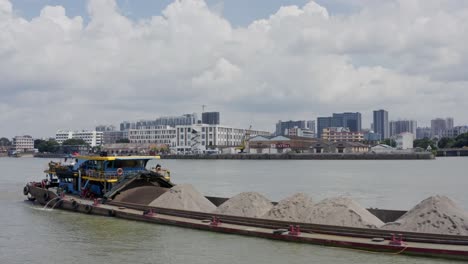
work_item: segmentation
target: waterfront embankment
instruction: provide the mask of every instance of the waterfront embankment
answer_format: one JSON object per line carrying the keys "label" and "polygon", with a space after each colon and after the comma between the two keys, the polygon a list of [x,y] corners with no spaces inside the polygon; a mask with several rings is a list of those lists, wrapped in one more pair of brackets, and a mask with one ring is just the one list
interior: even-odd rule
{"label": "waterfront embankment", "polygon": [[48,153],[38,153],[34,154],[34,157],[37,158],[55,158],[53,159],[57,158],[59,159],[64,158],[68,156],[67,154]]}
{"label": "waterfront embankment", "polygon": [[427,152],[420,152],[418,153],[378,153],[380,154],[372,153],[323,153],[319,154],[313,153],[298,153],[276,154],[209,154],[173,155],[162,155],[160,159],[208,159],[213,160],[217,159],[234,160],[430,160],[435,158],[434,154]]}
{"label": "waterfront embankment", "polygon": [[441,149],[437,150],[437,157],[457,157],[468,156],[468,148],[455,148],[453,149]]}

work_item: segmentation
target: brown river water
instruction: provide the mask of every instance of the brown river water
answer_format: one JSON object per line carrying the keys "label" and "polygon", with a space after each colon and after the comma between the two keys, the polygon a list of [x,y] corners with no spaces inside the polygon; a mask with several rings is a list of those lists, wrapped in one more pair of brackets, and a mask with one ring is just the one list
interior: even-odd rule
{"label": "brown river water", "polygon": [[[202,264],[217,263],[380,263],[453,263],[445,260],[379,254],[336,248],[283,242],[233,235],[222,234],[111,218],[86,215],[57,210],[45,210],[26,201],[21,191],[26,182],[40,180],[49,159],[21,158],[0,158],[0,264],[21,263],[149,263],[198,263]],[[407,210],[428,196],[439,194],[447,195],[463,208],[468,209],[468,197],[466,189],[468,185],[467,164],[468,158],[441,158],[427,161],[290,161],[206,160],[161,160],[157,162],[171,170],[172,180],[176,183],[189,183],[206,195],[229,197],[244,191],[260,192],[272,200],[279,200],[296,192],[305,192],[315,200],[341,195],[348,195],[367,207]]]}

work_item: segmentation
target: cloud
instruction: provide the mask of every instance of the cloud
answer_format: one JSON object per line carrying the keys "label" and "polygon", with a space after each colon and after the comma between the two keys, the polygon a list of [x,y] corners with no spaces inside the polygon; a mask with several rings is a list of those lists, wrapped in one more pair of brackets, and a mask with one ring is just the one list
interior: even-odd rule
{"label": "cloud", "polygon": [[334,14],[312,0],[304,6],[284,6],[267,18],[254,21],[246,27],[236,27],[201,0],[176,0],[165,8],[159,16],[132,20],[123,14],[114,0],[90,0],[88,4],[89,22],[85,22],[81,16],[69,17],[65,8],[58,6],[45,6],[37,17],[27,20],[16,14],[10,1],[0,0],[0,101],[0,123],[9,125],[1,127],[0,133],[9,136],[24,133],[40,136],[52,136],[58,128],[92,128],[98,123],[117,123],[122,121],[199,111],[202,104],[208,105],[208,110],[221,110],[223,123],[244,127],[249,125],[273,131],[277,119],[313,119],[318,115],[329,115],[334,111],[361,111],[365,117],[364,125],[369,123],[372,109],[387,108],[392,118],[414,118],[423,123],[436,116],[453,116],[466,124],[467,113],[454,110],[467,108],[468,52],[464,45],[468,40],[468,3],[449,0],[412,0],[367,2],[356,0],[351,3],[357,10],[347,13]]}

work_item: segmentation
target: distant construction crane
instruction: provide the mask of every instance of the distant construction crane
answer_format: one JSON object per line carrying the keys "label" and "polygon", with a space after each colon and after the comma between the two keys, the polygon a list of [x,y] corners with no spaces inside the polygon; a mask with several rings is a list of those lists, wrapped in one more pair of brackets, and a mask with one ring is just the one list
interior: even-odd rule
{"label": "distant construction crane", "polygon": [[252,126],[251,124],[249,127],[245,132],[241,140],[241,142],[239,146],[235,148],[239,150],[239,153],[244,153],[244,151],[247,147],[247,144],[249,139]]}

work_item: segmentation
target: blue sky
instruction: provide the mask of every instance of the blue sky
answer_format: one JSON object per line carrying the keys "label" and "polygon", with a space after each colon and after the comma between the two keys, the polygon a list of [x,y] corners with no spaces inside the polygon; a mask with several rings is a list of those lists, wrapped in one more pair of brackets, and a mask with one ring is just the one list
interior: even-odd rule
{"label": "blue sky", "polygon": [[[244,26],[249,24],[256,19],[266,18],[277,11],[281,6],[296,5],[300,7],[310,1],[306,0],[263,0],[259,1],[243,0],[206,0],[207,4],[212,8],[218,11],[221,9],[221,14],[231,22],[235,26]],[[47,5],[60,5],[65,7],[68,16],[81,16],[87,20],[86,5],[87,1],[77,0],[60,1],[58,0],[14,0],[13,3],[15,11],[23,17],[30,19],[39,15],[41,9]],[[173,2],[173,0],[140,0],[136,1],[126,0],[117,0],[119,6],[122,12],[127,16],[133,19],[137,19],[159,15],[166,6]],[[327,8],[330,13],[348,13],[357,9],[356,1],[346,0],[318,0],[317,3]]]}

